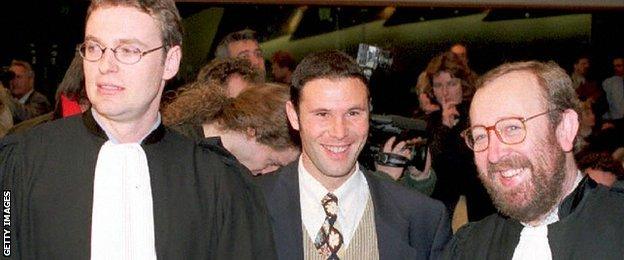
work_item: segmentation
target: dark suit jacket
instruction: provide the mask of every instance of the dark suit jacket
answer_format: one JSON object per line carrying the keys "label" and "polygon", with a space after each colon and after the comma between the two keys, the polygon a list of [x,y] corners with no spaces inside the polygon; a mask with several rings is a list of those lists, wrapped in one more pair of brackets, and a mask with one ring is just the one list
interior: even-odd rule
{"label": "dark suit jacket", "polygon": [[[375,211],[374,215],[378,241],[378,246],[380,259],[437,259],[451,235],[450,222],[443,204],[430,198],[390,181],[372,175],[364,170]],[[274,238],[279,259],[303,259],[303,249],[302,226],[298,180],[298,160],[272,174],[259,177],[258,181],[264,192],[273,229]]]}
{"label": "dark suit jacket", "polygon": [[46,97],[42,94],[36,91],[34,91],[28,98],[24,104],[19,103],[16,99],[10,99],[13,101],[9,106],[13,114],[14,124],[24,121],[46,113],[51,111],[51,106]]}

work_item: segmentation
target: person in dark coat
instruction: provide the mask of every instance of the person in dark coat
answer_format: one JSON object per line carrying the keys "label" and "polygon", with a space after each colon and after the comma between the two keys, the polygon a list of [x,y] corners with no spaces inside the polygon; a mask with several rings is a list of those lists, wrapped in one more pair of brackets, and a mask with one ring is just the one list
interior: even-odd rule
{"label": "person in dark coat", "polygon": [[503,64],[483,76],[472,101],[470,113],[470,127],[464,133],[466,144],[473,150],[479,175],[499,212],[478,222],[470,223],[460,229],[445,250],[443,259],[621,259],[624,255],[624,218],[624,194],[621,189],[602,186],[582,174],[574,160],[573,147],[578,134],[580,109],[579,102],[569,77],[557,64],[530,61]]}
{"label": "person in dark coat", "polygon": [[471,150],[464,145],[460,132],[468,126],[468,112],[470,101],[474,92],[474,87],[476,76],[459,56],[450,51],[441,54],[432,59],[428,65],[426,71],[427,82],[423,90],[441,109],[431,113],[427,117],[427,132],[429,136],[428,145],[431,153],[432,167],[437,176],[437,181],[431,197],[442,201],[452,215],[461,194],[466,196],[467,215],[469,221],[477,221],[491,214],[496,211],[485,189],[478,178]]}
{"label": "person in dark coat", "polygon": [[181,58],[182,24],[177,8],[172,0],[135,1],[93,0],[87,12],[84,42],[78,47],[83,60],[86,92],[92,107],[80,115],[61,119],[38,126],[25,133],[7,137],[0,142],[0,173],[4,199],[4,256],[21,259],[274,259],[275,251],[266,211],[259,202],[262,198],[255,185],[244,178],[212,151],[163,126],[158,109],[165,83],[177,73]]}
{"label": "person in dark coat", "polygon": [[436,259],[450,236],[450,224],[446,210],[441,203],[388,179],[375,176],[358,166],[357,159],[368,137],[370,102],[366,78],[352,58],[339,51],[327,51],[312,54],[303,59],[294,72],[290,100],[286,107],[289,122],[301,137],[302,153],[298,160],[273,174],[261,176],[258,180],[266,197],[279,259]]}

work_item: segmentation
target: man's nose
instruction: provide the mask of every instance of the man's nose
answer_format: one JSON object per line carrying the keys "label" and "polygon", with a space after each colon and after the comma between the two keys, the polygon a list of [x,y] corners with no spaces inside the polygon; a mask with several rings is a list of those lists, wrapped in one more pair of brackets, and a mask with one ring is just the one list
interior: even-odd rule
{"label": "man's nose", "polygon": [[107,48],[103,51],[102,56],[98,62],[98,67],[100,72],[103,74],[116,71],[118,68],[118,62],[114,54],[113,50]]}
{"label": "man's nose", "polygon": [[347,132],[346,128],[347,128],[345,120],[342,117],[338,116],[333,121],[329,132],[330,136],[335,138],[337,139],[341,139],[345,137]]}
{"label": "man's nose", "polygon": [[489,131],[488,132],[488,142],[489,140],[488,148],[486,149],[488,160],[489,162],[493,163],[497,163],[501,158],[505,157],[508,152],[508,145],[503,143],[498,137],[496,133],[494,131],[496,130],[491,130]]}

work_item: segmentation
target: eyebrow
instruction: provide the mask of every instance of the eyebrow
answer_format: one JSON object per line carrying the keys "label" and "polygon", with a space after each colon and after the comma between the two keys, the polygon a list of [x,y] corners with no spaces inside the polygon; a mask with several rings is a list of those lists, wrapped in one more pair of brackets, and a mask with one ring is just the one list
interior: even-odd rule
{"label": "eyebrow", "polygon": [[[316,108],[318,109],[314,109],[310,110],[310,113],[327,112],[333,111],[331,110],[333,109],[323,108]],[[351,107],[345,110],[348,111],[346,112],[355,110],[362,111],[367,111],[367,109],[363,107],[357,106],[353,106],[355,107]]]}
{"label": "eyebrow", "polygon": [[[120,39],[115,41],[115,46],[118,46],[124,44],[137,44],[142,46],[140,47],[146,47],[148,46],[141,41],[135,38],[131,38],[129,39]],[[85,41],[93,41],[98,43],[102,43],[102,41],[97,37],[90,35],[86,35],[85,37]]]}

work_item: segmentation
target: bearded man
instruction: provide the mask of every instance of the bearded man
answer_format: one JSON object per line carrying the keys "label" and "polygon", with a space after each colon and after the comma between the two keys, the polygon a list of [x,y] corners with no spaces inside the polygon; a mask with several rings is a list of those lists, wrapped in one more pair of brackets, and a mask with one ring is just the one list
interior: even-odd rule
{"label": "bearded man", "polygon": [[504,64],[487,73],[479,82],[471,105],[470,114],[471,127],[463,132],[467,145],[473,150],[480,177],[499,212],[477,222],[469,224],[460,229],[445,249],[444,258],[453,259],[622,259],[624,255],[624,192],[603,186],[582,175],[576,165],[572,151],[579,127],[579,103],[569,77],[557,64],[532,61]]}

